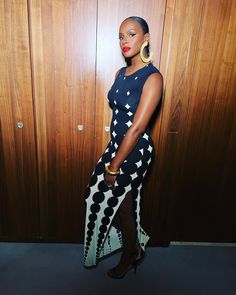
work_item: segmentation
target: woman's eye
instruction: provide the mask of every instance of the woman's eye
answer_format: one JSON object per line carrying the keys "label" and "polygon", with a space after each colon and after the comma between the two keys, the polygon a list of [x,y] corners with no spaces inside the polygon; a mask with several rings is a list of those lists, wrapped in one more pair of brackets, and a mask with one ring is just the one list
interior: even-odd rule
{"label": "woman's eye", "polygon": [[[137,34],[132,33],[128,34],[133,37],[134,36]],[[121,36],[119,36],[118,39],[121,40],[124,38]]]}

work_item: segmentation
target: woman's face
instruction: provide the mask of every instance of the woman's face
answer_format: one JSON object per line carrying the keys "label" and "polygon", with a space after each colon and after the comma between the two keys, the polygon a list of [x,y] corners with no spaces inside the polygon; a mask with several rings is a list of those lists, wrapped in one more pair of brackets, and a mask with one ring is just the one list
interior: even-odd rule
{"label": "woman's face", "polygon": [[129,58],[133,56],[138,54],[142,45],[145,40],[149,41],[149,35],[147,32],[144,36],[141,25],[136,21],[131,19],[130,19],[123,21],[120,26],[119,35],[120,45],[123,55],[127,58]]}

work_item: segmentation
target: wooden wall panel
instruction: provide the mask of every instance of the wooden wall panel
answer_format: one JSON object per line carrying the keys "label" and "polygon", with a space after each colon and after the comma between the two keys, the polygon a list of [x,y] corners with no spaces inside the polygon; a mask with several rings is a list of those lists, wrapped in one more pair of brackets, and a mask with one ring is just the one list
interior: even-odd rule
{"label": "wooden wall panel", "polygon": [[152,230],[159,232],[159,239],[154,233],[155,241],[182,241],[221,242],[236,242],[236,224],[234,216],[235,200],[235,173],[236,163],[235,159],[236,147],[235,140],[236,136],[235,123],[236,114],[235,71],[235,62],[236,58],[235,41],[235,1],[208,0],[204,1],[176,1],[168,0],[167,4],[162,56],[160,69],[165,77],[165,91],[159,147],[159,159],[155,169],[157,184],[152,183],[158,197],[153,201]]}
{"label": "wooden wall panel", "polygon": [[[1,35],[0,121],[0,239],[7,241],[13,240],[74,241],[83,243],[85,210],[84,193],[95,164],[109,142],[109,133],[103,129],[110,125],[111,113],[108,103],[107,94],[114,80],[115,72],[125,64],[119,45],[118,32],[121,21],[131,15],[138,15],[145,18],[150,26],[151,48],[154,52],[154,64],[161,72],[164,78],[164,94],[156,113],[152,134],[155,146],[155,158],[144,184],[141,213],[143,225],[151,237],[149,246],[167,244],[171,241],[236,242],[235,206],[236,158],[236,93],[235,84],[236,36],[236,2],[232,0],[151,0],[147,2],[136,0],[131,1],[79,0],[68,1],[60,0],[43,1],[39,0],[1,1],[0,7]],[[17,128],[17,122],[23,122],[23,128]],[[84,129],[80,132],[77,125],[83,125]]]}
{"label": "wooden wall panel", "polygon": [[[57,240],[70,241],[79,239],[82,241],[83,237],[85,205],[84,199],[85,189],[94,165],[94,115],[95,93],[95,67],[96,45],[96,14],[97,10],[96,1],[66,1],[56,0],[50,1],[30,0],[29,14],[30,18],[32,54],[32,68],[34,89],[35,111],[39,168],[39,190],[41,235],[44,240]],[[84,129],[80,132],[77,125],[83,125]]]}
{"label": "wooden wall panel", "polygon": [[[175,238],[186,238],[207,241],[213,241],[236,242],[236,223],[234,210],[236,203],[235,199],[236,191],[235,186],[236,176],[235,172],[236,164],[235,157],[231,158],[232,163],[231,170],[224,170],[226,156],[230,150],[236,152],[236,144],[232,145],[232,138],[236,136],[236,130],[232,129],[236,115],[235,63],[236,59],[236,40],[235,36],[236,30],[236,1],[209,1],[205,3],[202,21],[202,29],[200,35],[191,97],[189,109],[189,128],[185,131],[188,135],[186,164],[183,173],[183,180],[191,175],[193,179],[181,186],[180,195],[188,196],[192,184],[194,188],[192,205],[194,209],[191,214],[187,213],[183,218],[179,218],[181,209],[176,205],[175,210],[175,221],[179,220],[179,225],[191,220],[191,233],[188,227],[183,227],[181,234],[176,233]],[[226,175],[234,175],[234,181],[228,182],[227,187],[221,182]],[[195,157],[194,166],[190,166],[191,157]],[[199,223],[199,214],[201,219]]]}
{"label": "wooden wall panel", "polygon": [[[27,1],[5,0],[7,1],[0,1],[0,25],[1,29],[0,46],[0,144],[0,240],[25,240],[33,238],[37,238],[39,229],[37,179],[35,139],[35,132],[32,97],[29,39],[27,9]],[[18,127],[18,123],[23,124],[23,128]]]}

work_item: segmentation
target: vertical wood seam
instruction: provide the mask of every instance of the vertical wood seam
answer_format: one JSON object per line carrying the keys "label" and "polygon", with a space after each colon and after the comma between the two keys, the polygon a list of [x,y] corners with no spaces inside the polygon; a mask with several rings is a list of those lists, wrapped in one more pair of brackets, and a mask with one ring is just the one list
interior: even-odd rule
{"label": "vertical wood seam", "polygon": [[[170,57],[172,38],[173,26],[174,18],[174,14],[176,6],[176,0],[174,0],[173,10],[172,12],[170,29],[167,49],[168,51],[166,57],[165,71],[164,72],[163,83],[162,104],[160,114],[160,123],[158,139],[158,144],[159,148],[161,146],[162,136],[163,129],[162,129],[165,103],[165,89],[169,68]],[[168,3],[169,0],[166,0],[166,3],[164,12],[165,16],[163,22],[162,44],[162,47],[160,57],[160,66],[162,63],[162,55],[163,43],[165,32],[166,18]],[[155,198],[152,198],[152,203],[151,208],[152,208],[151,212],[152,220],[152,225],[153,223],[153,217],[157,215],[153,213],[154,211],[154,204],[160,203],[160,197],[158,202],[156,202]],[[157,153],[156,164],[158,168],[157,172],[158,171],[159,171],[161,164],[161,162],[160,153]],[[157,206],[156,210],[160,209],[160,206]],[[157,191],[159,190],[160,186],[158,183],[158,187]],[[152,232],[153,231],[153,227],[151,227]],[[159,213],[158,216],[160,215]]]}
{"label": "vertical wood seam", "polygon": [[37,137],[37,130],[36,126],[37,126],[36,120],[35,95],[35,89],[33,72],[32,61],[33,63],[32,52],[32,35],[30,17],[31,8],[30,4],[30,0],[26,0],[27,16],[28,31],[29,41],[29,61],[30,67],[31,87],[32,106],[33,110],[33,118],[34,126],[31,127],[34,129],[35,153],[36,165],[36,189],[38,209],[37,212],[38,214],[37,218],[38,222],[38,230],[39,230],[37,234],[40,239],[42,236],[42,229],[40,219],[41,214],[40,213],[41,208],[40,205],[39,183],[39,164],[38,166],[39,160],[39,155]]}
{"label": "vertical wood seam", "polygon": [[[94,68],[95,73],[94,77],[95,81],[94,85],[94,101],[93,110],[94,108],[93,115],[93,125],[94,123],[93,130],[93,142],[95,147],[97,146],[96,141],[96,134],[97,130],[95,126],[96,126],[96,115],[97,97],[97,66],[98,42],[98,11],[99,5],[98,1],[100,0],[96,0],[96,24],[95,43],[95,70]],[[96,148],[93,153],[93,163],[95,163],[96,159]]]}

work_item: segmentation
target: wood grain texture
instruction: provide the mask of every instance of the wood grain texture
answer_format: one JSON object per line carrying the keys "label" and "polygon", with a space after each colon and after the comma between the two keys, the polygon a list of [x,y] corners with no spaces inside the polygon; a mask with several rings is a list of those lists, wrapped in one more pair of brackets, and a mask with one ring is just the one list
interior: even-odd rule
{"label": "wood grain texture", "polygon": [[[4,240],[26,240],[32,238],[37,238],[39,229],[38,195],[37,192],[37,168],[35,142],[35,130],[32,97],[32,86],[30,63],[29,34],[28,30],[27,1],[22,0],[20,1],[13,0],[9,1],[0,1],[1,40],[0,49],[1,54],[0,67],[0,148],[1,155],[0,160],[0,237]],[[22,122],[24,127],[18,128],[18,122]]]}
{"label": "wood grain texture", "polygon": [[[109,133],[105,132],[105,127],[110,125],[111,111],[106,97],[115,77],[115,72],[125,64],[119,45],[118,34],[120,23],[128,16],[137,15],[146,19],[149,25],[151,38],[150,46],[154,53],[154,64],[164,76],[164,88],[162,100],[153,117],[152,137],[155,145],[155,157],[144,183],[141,204],[141,218],[143,226],[151,238],[148,246],[165,245],[171,241],[236,242],[235,200],[236,162],[236,0],[151,0],[147,2],[139,0],[125,1],[85,0],[27,0],[0,1],[1,40],[0,75],[0,240],[75,242],[83,243],[85,211],[84,192],[95,165],[109,141]],[[23,129],[17,127],[17,122],[23,122]],[[85,128],[81,131],[77,130],[80,124]]]}
{"label": "wood grain texture", "polygon": [[163,53],[161,61],[161,71],[165,77],[165,93],[159,147],[159,159],[155,169],[157,186],[152,186],[158,197],[153,201],[152,228],[153,232],[159,232],[159,238],[153,233],[154,242],[175,240],[182,241],[225,242],[235,242],[236,236],[236,222],[234,217],[235,199],[235,173],[236,163],[235,159],[236,147],[235,140],[236,136],[235,123],[236,114],[235,85],[235,62],[236,58],[235,45],[235,1],[211,1],[176,1],[168,0],[167,5],[164,37],[163,42]]}
{"label": "wood grain texture", "polygon": [[[96,18],[96,1],[62,1],[58,0],[48,1],[31,0],[29,10],[32,46],[32,67],[34,86],[35,110],[39,168],[39,198],[41,233],[42,239],[71,241],[83,238],[84,216],[84,199],[85,189],[94,165],[94,120],[95,86]],[[77,125],[83,125],[84,129],[80,132]]]}

